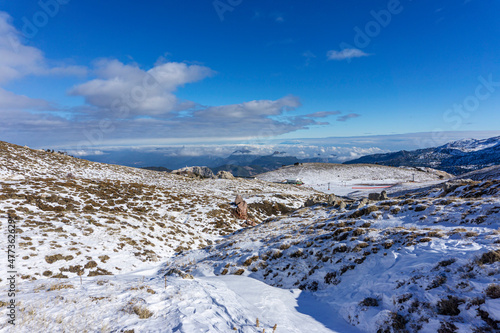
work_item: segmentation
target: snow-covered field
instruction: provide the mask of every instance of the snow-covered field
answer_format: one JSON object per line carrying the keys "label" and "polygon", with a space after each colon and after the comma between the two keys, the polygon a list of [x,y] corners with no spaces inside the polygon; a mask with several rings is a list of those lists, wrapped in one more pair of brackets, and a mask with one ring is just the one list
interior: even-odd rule
{"label": "snow-covered field", "polygon": [[[493,332],[500,327],[500,217],[499,180],[482,179],[477,182],[456,181],[442,185],[447,176],[439,173],[372,166],[351,166],[339,178],[354,185],[395,183],[389,201],[351,202],[346,206],[319,204],[312,207],[302,207],[311,196],[327,198],[315,189],[255,180],[200,180],[151,171],[95,163],[25,148],[0,142],[0,223],[5,236],[0,239],[5,266],[7,262],[7,214],[16,219],[17,228],[16,257],[16,330],[7,322],[8,282],[5,269],[0,277],[0,332],[260,332]],[[308,171],[298,175],[287,173],[266,180],[275,181],[295,177],[318,184],[331,182],[332,171],[309,165]],[[242,228],[243,221],[234,218],[232,201],[239,192],[248,203],[251,218],[259,223],[256,227]],[[416,183],[406,183],[415,174]]]}
{"label": "snow-covered field", "polygon": [[301,179],[304,183],[303,187],[309,187],[322,192],[342,196],[357,197],[366,196],[370,193],[385,190],[389,193],[391,192],[391,187],[397,184],[408,188],[425,185],[440,183],[452,177],[447,173],[427,168],[421,168],[421,170],[413,168],[397,168],[379,165],[373,165],[355,164],[351,165],[316,163],[305,163],[303,164],[283,167],[277,170],[258,175],[257,178],[271,182],[282,182],[288,179]]}

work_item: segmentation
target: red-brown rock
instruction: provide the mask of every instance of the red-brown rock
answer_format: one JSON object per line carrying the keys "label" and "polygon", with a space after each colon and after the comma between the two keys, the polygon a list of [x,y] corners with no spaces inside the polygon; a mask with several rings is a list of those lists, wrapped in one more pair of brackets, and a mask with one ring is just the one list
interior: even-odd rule
{"label": "red-brown rock", "polygon": [[234,203],[237,205],[238,205],[242,202],[244,202],[244,201],[241,195],[238,194],[235,199]]}
{"label": "red-brown rock", "polygon": [[236,209],[236,217],[240,219],[247,219],[248,217],[248,213],[247,211],[248,207],[246,202],[245,201],[241,201],[238,205]]}

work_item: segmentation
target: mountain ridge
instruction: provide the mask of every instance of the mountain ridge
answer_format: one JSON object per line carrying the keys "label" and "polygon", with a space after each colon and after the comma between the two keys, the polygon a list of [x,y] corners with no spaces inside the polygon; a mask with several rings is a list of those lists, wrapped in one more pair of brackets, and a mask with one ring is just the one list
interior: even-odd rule
{"label": "mountain ridge", "polygon": [[500,164],[500,136],[480,140],[472,139],[467,139],[451,142],[441,146],[410,151],[403,150],[395,152],[369,155],[356,159],[344,162],[344,164],[356,164],[361,163],[380,164],[390,166],[429,167],[441,170],[456,175],[462,174],[487,167]]}

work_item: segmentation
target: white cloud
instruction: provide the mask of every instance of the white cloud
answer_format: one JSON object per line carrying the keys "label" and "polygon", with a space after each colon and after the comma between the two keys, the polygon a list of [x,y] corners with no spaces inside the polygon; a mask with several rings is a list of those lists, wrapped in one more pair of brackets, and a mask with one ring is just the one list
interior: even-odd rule
{"label": "white cloud", "polygon": [[314,118],[325,118],[332,115],[337,115],[341,114],[341,111],[319,111],[321,112],[317,112],[310,114],[306,115],[303,117]]}
{"label": "white cloud", "polygon": [[160,64],[147,71],[140,68],[136,64],[126,65],[117,60],[104,59],[97,62],[94,72],[98,78],[79,85],[69,90],[71,95],[83,96],[87,104],[100,108],[105,112],[110,112],[117,116],[124,118],[140,115],[157,116],[181,109],[185,109],[196,105],[191,102],[179,101],[173,92],[187,83],[191,83],[199,81],[216,73],[207,67],[182,63],[171,62]]}
{"label": "white cloud", "polygon": [[337,60],[337,61],[355,58],[370,56],[366,53],[359,49],[353,49],[347,48],[340,51],[331,50],[327,52],[327,59],[330,60]]}
{"label": "white cloud", "polygon": [[285,111],[293,110],[301,105],[299,98],[295,96],[290,95],[274,101],[270,100],[255,100],[253,101],[230,105],[211,107],[203,110],[195,112],[195,115],[207,119],[209,118],[214,119],[218,118],[233,119],[238,119],[236,120],[245,119],[247,121],[251,119],[280,115]]}
{"label": "white cloud", "polygon": [[86,68],[81,66],[51,66],[48,61],[44,56],[42,51],[32,46],[24,45],[21,39],[21,33],[11,24],[12,18],[6,13],[0,11],[0,84],[4,83],[30,75],[86,75]]}
{"label": "white cloud", "polygon": [[343,116],[339,116],[337,119],[337,121],[344,122],[350,119],[356,118],[361,116],[360,115],[355,113],[351,113]]}
{"label": "white cloud", "polygon": [[37,109],[44,109],[42,108],[49,109],[51,105],[46,101],[39,99],[33,99],[26,96],[21,95],[17,95],[13,93],[0,88],[0,110],[4,111],[7,110],[21,110],[30,108]]}
{"label": "white cloud", "polygon": [[21,35],[11,23],[12,19],[7,13],[0,11],[0,133],[6,133],[7,130],[12,130],[12,126],[18,126],[19,131],[36,128],[41,131],[51,126],[58,126],[65,121],[54,116],[47,116],[24,111],[54,111],[55,107],[47,101],[40,99],[36,99],[23,95],[19,95],[4,89],[1,85],[27,76],[36,75],[85,75],[86,71],[85,67],[60,65],[56,66],[50,65],[48,60],[44,57],[43,52],[34,47],[23,44],[21,39]]}

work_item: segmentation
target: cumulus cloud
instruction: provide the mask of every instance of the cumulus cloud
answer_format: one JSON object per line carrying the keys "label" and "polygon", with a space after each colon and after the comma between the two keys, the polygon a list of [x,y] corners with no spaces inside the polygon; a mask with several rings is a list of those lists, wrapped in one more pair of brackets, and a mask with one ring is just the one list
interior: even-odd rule
{"label": "cumulus cloud", "polygon": [[86,68],[82,66],[67,66],[63,65],[59,66],[52,66],[44,56],[42,51],[34,47],[26,45],[22,42],[22,37],[20,32],[11,24],[12,18],[6,13],[0,11],[0,84],[4,83],[30,75],[86,75]]}
{"label": "cumulus cloud", "polygon": [[171,62],[159,64],[147,71],[134,64],[124,64],[117,60],[103,59],[96,62],[94,72],[97,78],[76,86],[69,91],[70,95],[83,96],[87,104],[99,108],[105,112],[111,112],[115,116],[126,118],[141,115],[155,116],[192,107],[196,104],[192,102],[180,101],[173,93],[185,84],[199,81],[216,73],[208,67],[196,65],[188,65],[184,63]]}
{"label": "cumulus cloud", "polygon": [[[197,82],[216,74],[213,70],[205,66],[160,60],[151,69],[144,69],[135,64],[127,64],[111,59],[102,59],[95,61],[90,71],[85,67],[52,62],[46,58],[41,50],[26,44],[19,33],[11,23],[12,19],[8,14],[0,11],[0,131],[3,140],[39,146],[41,136],[45,145],[66,142],[78,144],[83,141],[85,146],[98,146],[108,142],[129,143],[157,143],[163,140],[194,140],[200,138],[218,140],[238,138],[267,138],[327,123],[319,122],[314,118],[324,118],[333,112],[311,114],[306,116],[296,116],[289,113],[301,106],[299,98],[291,95],[275,99],[252,100],[228,105],[203,106],[193,101],[182,100],[176,96],[177,90],[187,84]],[[65,109],[58,107],[47,101],[13,93],[5,89],[5,84],[17,79],[37,75],[55,76],[62,75],[93,75],[88,79],[69,89],[68,95],[83,97],[85,104]]]}
{"label": "cumulus cloud", "polygon": [[[28,96],[15,94],[15,93],[5,90],[2,86],[14,80],[28,76],[53,75],[86,75],[86,67],[72,65],[68,66],[63,64],[53,65],[44,56],[42,51],[34,47],[26,45],[22,42],[21,34],[12,24],[12,18],[6,13],[0,11],[0,122],[3,128],[4,134],[7,127],[17,124],[30,128],[33,126],[45,127],[50,125],[59,124],[61,120],[57,119],[53,116],[46,116],[39,114],[34,114],[33,112],[54,111],[55,107],[47,101],[40,99],[35,99]],[[22,112],[30,110],[31,112]],[[20,127],[18,131],[22,131]]]}
{"label": "cumulus cloud", "polygon": [[361,116],[360,115],[355,113],[351,113],[346,115],[340,116],[337,118],[337,121],[344,122],[350,119],[356,118]]}
{"label": "cumulus cloud", "polygon": [[370,56],[366,53],[359,49],[355,49],[347,48],[342,50],[341,51],[331,50],[327,52],[327,59],[330,60],[334,60],[338,61],[355,58]]}

